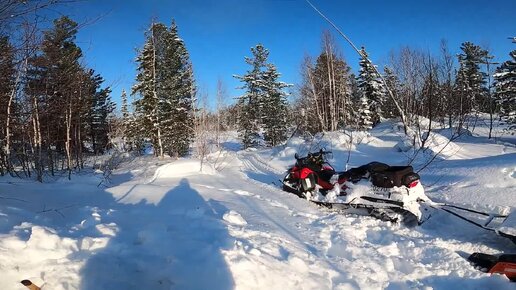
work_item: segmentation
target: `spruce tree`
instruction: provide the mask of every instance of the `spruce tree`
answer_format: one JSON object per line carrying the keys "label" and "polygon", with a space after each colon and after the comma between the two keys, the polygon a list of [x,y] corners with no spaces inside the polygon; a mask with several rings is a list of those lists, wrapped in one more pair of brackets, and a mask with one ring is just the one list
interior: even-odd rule
{"label": "spruce tree", "polygon": [[489,57],[487,51],[481,48],[481,47],[470,42],[464,42],[461,46],[462,53],[458,55],[458,59],[460,67],[457,73],[455,87],[455,95],[459,97],[462,110],[461,115],[467,114],[473,110],[481,110],[485,105],[487,91],[486,84],[486,79],[487,75],[481,71],[480,66]]}
{"label": "spruce tree", "polygon": [[[384,103],[385,89],[379,75],[376,71],[373,66],[368,60],[368,56],[363,46],[361,50],[360,70],[358,78],[358,87],[361,94],[360,105],[360,110],[364,111],[360,113],[361,117],[365,111],[369,111],[373,128],[375,126],[380,122],[381,117],[383,117],[382,112],[382,107]],[[368,109],[365,109],[364,101],[368,101]]]}
{"label": "spruce tree", "polygon": [[494,75],[495,83],[495,96],[500,109],[500,116],[505,123],[509,125],[508,129],[513,131],[516,130],[516,49],[509,53],[511,59],[503,63],[497,69]]}
{"label": "spruce tree", "polygon": [[325,31],[322,36],[321,47],[321,52],[314,61],[309,55],[303,61],[301,73],[302,73],[302,81],[299,92],[299,97],[296,101],[296,107],[302,109],[304,113],[300,122],[298,120],[298,127],[302,130],[306,130],[311,133],[315,133],[325,131],[334,131],[342,128],[356,120],[356,113],[353,109],[353,88],[354,82],[350,67],[342,56],[337,45],[329,31]]}
{"label": "spruce tree", "polygon": [[139,53],[136,59],[139,65],[137,66],[138,73],[136,77],[136,83],[132,89],[132,94],[139,94],[140,98],[135,101],[134,106],[135,110],[140,118],[136,120],[139,124],[138,125],[143,131],[148,133],[147,137],[151,139],[155,151],[155,155],[163,157],[164,152],[162,138],[162,128],[158,113],[159,109],[159,94],[160,86],[158,73],[160,69],[160,54],[159,56],[160,40],[166,31],[166,27],[162,24],[158,23],[152,23],[150,29],[145,32],[146,41],[143,48]]}
{"label": "spruce tree", "polygon": [[368,100],[366,95],[365,94],[360,98],[360,102],[358,108],[358,129],[363,131],[372,129],[373,125],[372,119],[372,115],[370,107],[370,101]]}
{"label": "spruce tree", "polygon": [[[66,157],[66,168],[68,172],[68,178],[71,178],[72,169],[81,167],[80,161],[82,153],[82,145],[84,140],[80,140],[82,126],[81,123],[86,121],[81,117],[87,113],[87,103],[88,85],[85,80],[85,69],[79,64],[82,56],[82,51],[75,42],[78,30],[78,24],[70,18],[64,16],[53,21],[53,27],[43,33],[43,39],[41,47],[41,53],[29,59],[29,70],[27,74],[26,86],[28,94],[34,99],[34,108],[40,108],[42,112],[38,115],[39,131],[43,140],[39,143],[46,145],[47,149],[60,153],[64,153]],[[75,156],[76,162],[75,167],[72,160]]]}
{"label": "spruce tree", "polygon": [[[401,84],[399,79],[397,75],[395,74],[393,70],[386,66],[384,69],[386,85],[393,94],[396,97],[400,95],[401,88]],[[386,98],[382,107],[383,116],[387,118],[393,118],[400,115],[399,114],[395,105],[391,98]]]}
{"label": "spruce tree", "polygon": [[102,77],[90,70],[89,75],[89,81],[91,85],[91,91],[89,95],[91,99],[90,103],[91,105],[89,117],[90,127],[90,131],[93,149],[95,153],[103,153],[107,147],[109,142],[109,118],[115,109],[115,105],[110,96],[111,90],[109,87],[101,89],[101,85],[104,81]]}
{"label": "spruce tree", "polygon": [[174,21],[168,29],[164,24],[154,22],[146,33],[146,43],[137,58],[138,66],[137,82],[133,89],[132,94],[137,94],[141,97],[134,102],[136,126],[142,128],[140,132],[145,133],[152,140],[156,155],[162,156],[165,152],[173,156],[181,156],[187,153],[193,136],[193,105],[195,93],[195,86],[192,67],[187,50],[182,39],[179,38],[176,25]]}
{"label": "spruce tree", "polygon": [[121,96],[121,110],[122,116],[124,123],[128,121],[129,117],[128,101],[127,96],[125,89],[122,89]]}
{"label": "spruce tree", "polygon": [[163,96],[160,98],[159,109],[160,118],[163,124],[163,137],[166,151],[171,155],[177,156],[181,156],[187,153],[191,142],[194,136],[194,110],[193,105],[195,101],[195,84],[192,67],[186,47],[183,40],[179,37],[177,26],[173,21],[163,40],[163,71],[160,71],[160,79],[162,83]]}
{"label": "spruce tree", "polygon": [[245,149],[246,148],[259,145],[260,141],[260,133],[262,122],[263,102],[264,98],[263,85],[263,78],[264,70],[269,53],[260,43],[254,47],[250,48],[253,55],[253,58],[245,57],[245,62],[251,66],[251,69],[243,76],[234,76],[245,84],[239,89],[245,89],[245,94],[238,98],[238,105],[240,108],[240,113],[238,117],[238,130]]}
{"label": "spruce tree", "polygon": [[263,118],[262,116],[264,131],[264,140],[271,146],[275,146],[286,140],[286,134],[288,127],[287,118],[288,112],[287,110],[288,106],[286,97],[288,95],[282,90],[291,85],[279,81],[280,73],[278,73],[274,64],[267,64],[267,68],[263,75]]}
{"label": "spruce tree", "polygon": [[279,81],[280,74],[274,65],[267,62],[269,51],[260,44],[251,48],[252,58],[245,57],[245,62],[251,65],[251,69],[243,76],[234,76],[240,80],[245,84],[240,88],[246,90],[245,94],[238,99],[237,105],[240,110],[238,118],[238,130],[245,148],[256,146],[260,144],[262,140],[261,134],[263,130],[263,139],[269,146],[274,146],[280,143],[286,139],[287,123],[287,95],[284,90],[289,84]]}

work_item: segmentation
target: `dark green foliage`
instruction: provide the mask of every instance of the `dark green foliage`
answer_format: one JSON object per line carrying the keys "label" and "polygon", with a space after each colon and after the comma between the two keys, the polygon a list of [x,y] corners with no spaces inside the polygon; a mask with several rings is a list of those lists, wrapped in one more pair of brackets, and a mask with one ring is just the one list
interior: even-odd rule
{"label": "dark green foliage", "polygon": [[8,167],[7,152],[5,152],[6,133],[7,111],[8,103],[13,93],[16,83],[15,56],[13,46],[9,43],[9,39],[6,37],[0,37],[0,110],[0,175],[4,175],[6,170]]}
{"label": "dark green foliage", "polygon": [[[386,85],[396,98],[399,98],[402,87],[401,83],[397,75],[389,67],[385,67],[384,69]],[[383,117],[388,118],[393,118],[399,116],[399,113],[392,99],[387,97],[384,101],[382,108]]]}
{"label": "dark green foliage", "polygon": [[234,76],[244,83],[240,88],[245,90],[245,94],[238,99],[237,105],[240,111],[238,117],[238,130],[245,148],[258,146],[261,142],[261,131],[263,130],[263,139],[269,146],[274,146],[280,143],[286,139],[287,121],[286,123],[287,109],[286,93],[282,89],[290,86],[278,80],[280,76],[273,64],[266,63],[269,53],[260,43],[251,49],[254,58],[245,57],[245,62],[252,67],[244,76]]}
{"label": "dark green foliage", "polygon": [[272,64],[267,64],[267,68],[263,76],[263,89],[264,93],[263,106],[263,116],[262,118],[264,130],[264,140],[271,146],[275,146],[286,140],[286,132],[288,128],[287,119],[287,112],[288,104],[286,98],[286,93],[282,90],[290,85],[279,81],[280,74],[277,71],[276,67]]}
{"label": "dark green foliage", "polygon": [[500,115],[504,122],[509,125],[509,130],[516,130],[516,50],[513,50],[510,54],[511,59],[503,63],[497,69],[494,75],[495,83],[495,96],[500,109]]}
{"label": "dark green foliage", "polygon": [[470,42],[466,42],[461,45],[462,53],[458,55],[458,59],[460,67],[457,73],[455,85],[455,97],[460,99],[459,100],[462,110],[461,114],[468,113],[472,110],[481,110],[485,108],[487,91],[486,84],[486,79],[487,75],[481,70],[480,65],[490,58],[487,51],[481,48],[481,47]]}
{"label": "dark green foliage", "polygon": [[192,67],[187,50],[182,39],[178,38],[177,25],[173,22],[169,29],[161,23],[153,23],[146,33],[146,43],[137,58],[138,66],[137,82],[133,89],[132,93],[140,96],[134,103],[135,112],[134,119],[135,125],[139,130],[133,130],[133,137],[148,138],[152,140],[157,155],[161,156],[165,152],[173,156],[181,156],[187,153],[194,135],[193,128],[193,104],[195,100],[195,86]]}
{"label": "dark green foliage", "polygon": [[372,63],[368,60],[368,56],[364,48],[361,49],[360,71],[358,78],[358,88],[361,95],[360,104],[360,126],[364,129],[368,129],[370,124],[373,127],[377,125],[380,121],[381,117],[383,117],[382,108],[385,96],[385,89],[379,75],[374,68]]}
{"label": "dark green foliage", "polygon": [[107,88],[101,89],[101,85],[104,81],[102,77],[94,74],[93,70],[88,71],[90,86],[89,96],[91,96],[91,100],[89,113],[90,131],[91,141],[94,152],[103,152],[108,145],[109,141],[108,135],[110,131],[109,124],[109,117],[115,108],[115,104],[112,102],[110,97],[111,89]]}
{"label": "dark green foliage", "polygon": [[[41,49],[28,59],[27,73],[24,80],[24,91],[27,96],[30,117],[34,125],[28,128],[34,128],[35,142],[32,146],[36,146],[38,164],[40,173],[45,165],[54,170],[54,158],[66,153],[69,161],[67,170],[71,171],[71,158],[75,160],[74,168],[78,169],[82,167],[82,156],[87,144],[91,145],[90,149],[96,153],[102,153],[109,145],[109,117],[114,109],[114,104],[110,99],[110,88],[101,88],[104,79],[92,70],[81,65],[82,51],[75,42],[78,24],[68,17],[64,16],[54,21],[54,27],[44,32]],[[47,153],[49,158],[43,158]]]}

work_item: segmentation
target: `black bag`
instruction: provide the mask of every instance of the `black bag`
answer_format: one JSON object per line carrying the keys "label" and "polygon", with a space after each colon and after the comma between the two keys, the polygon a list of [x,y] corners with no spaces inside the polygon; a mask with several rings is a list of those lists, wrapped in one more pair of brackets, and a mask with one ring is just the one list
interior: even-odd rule
{"label": "black bag", "polygon": [[395,186],[399,187],[404,185],[405,186],[409,186],[411,182],[412,182],[420,178],[413,170],[412,166],[389,166],[388,168],[381,170],[376,171],[372,171],[370,178],[373,185],[376,186],[386,188],[391,188]]}

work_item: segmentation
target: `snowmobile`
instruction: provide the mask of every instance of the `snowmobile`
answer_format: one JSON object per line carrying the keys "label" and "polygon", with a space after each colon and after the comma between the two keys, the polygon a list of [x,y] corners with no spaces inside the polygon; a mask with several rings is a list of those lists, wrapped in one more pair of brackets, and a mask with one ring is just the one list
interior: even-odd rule
{"label": "snowmobile", "polygon": [[342,172],[338,172],[327,162],[326,157],[330,152],[321,150],[317,152],[309,153],[305,157],[301,157],[296,153],[295,157],[296,161],[295,165],[288,169],[287,173],[282,182],[284,190],[324,207],[355,213],[357,209],[386,221],[401,222],[409,225],[422,224],[429,216],[429,209],[423,203],[429,200],[425,194],[418,174],[414,172],[412,166],[391,166],[378,162],[373,162]]}

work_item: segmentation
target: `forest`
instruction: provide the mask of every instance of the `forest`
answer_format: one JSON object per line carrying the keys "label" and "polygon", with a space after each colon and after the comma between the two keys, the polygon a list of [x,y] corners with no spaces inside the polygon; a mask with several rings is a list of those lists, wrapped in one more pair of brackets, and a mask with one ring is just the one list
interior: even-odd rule
{"label": "forest", "polygon": [[[279,145],[294,135],[313,135],[320,132],[344,130],[367,131],[386,119],[398,119],[404,127],[404,133],[423,146],[434,128],[452,128],[455,136],[462,135],[480,114],[489,114],[490,139],[493,126],[503,124],[510,135],[516,131],[516,50],[507,52],[506,61],[496,64],[489,50],[471,42],[463,42],[458,55],[452,54],[446,40],[440,42],[440,53],[436,55],[408,45],[391,51],[389,64],[381,68],[372,62],[365,47],[361,47],[356,58],[345,59],[333,34],[329,30],[322,33],[319,55],[307,55],[300,63],[301,82],[297,84],[284,83],[276,66],[268,60],[269,50],[260,43],[251,48],[250,57],[242,56],[242,69],[233,76],[241,82],[242,95],[229,102],[224,83],[220,80],[216,96],[209,96],[198,92],[187,44],[180,37],[180,27],[172,19],[169,25],[153,20],[145,32],[145,41],[138,50],[135,59],[137,66],[132,89],[122,92],[120,110],[112,100],[110,87],[105,84],[102,75],[85,65],[83,52],[75,40],[81,25],[66,15],[53,20],[51,27],[42,27],[34,13],[57,4],[61,1],[42,0],[25,2],[9,0],[0,5],[0,174],[34,178],[42,182],[46,176],[67,174],[68,178],[85,167],[86,159],[109,152],[130,152],[141,154],[150,146],[154,155],[177,157],[191,155],[202,159],[220,144],[220,132],[231,130],[238,132],[244,148]],[[348,62],[359,62],[359,72],[353,72]],[[217,100],[215,110],[207,105],[207,99]],[[421,126],[422,118],[429,121]]]}

